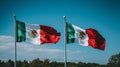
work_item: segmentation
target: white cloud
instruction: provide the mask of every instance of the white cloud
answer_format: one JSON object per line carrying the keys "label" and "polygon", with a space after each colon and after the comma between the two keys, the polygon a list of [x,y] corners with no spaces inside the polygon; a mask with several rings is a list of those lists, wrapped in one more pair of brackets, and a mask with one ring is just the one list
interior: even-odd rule
{"label": "white cloud", "polygon": [[[48,59],[51,58],[63,58],[63,50],[61,49],[51,49],[47,47],[40,46],[38,45],[39,46],[33,45],[32,45],[25,43],[20,43],[16,45],[18,46],[17,50],[19,51],[17,51],[20,58],[21,60],[24,56],[25,59],[25,57],[32,60],[32,59],[37,58],[45,59],[48,58]],[[32,58],[29,58],[30,57]]]}
{"label": "white cloud", "polygon": [[2,35],[4,36],[0,36],[0,59],[4,60],[13,59],[14,58],[13,54],[14,56],[14,40],[12,36],[8,36]]}

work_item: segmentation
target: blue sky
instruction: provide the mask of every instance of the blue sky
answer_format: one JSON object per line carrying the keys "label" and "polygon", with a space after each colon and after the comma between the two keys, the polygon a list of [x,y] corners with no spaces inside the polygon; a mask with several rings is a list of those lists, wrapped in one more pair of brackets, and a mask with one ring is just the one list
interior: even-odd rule
{"label": "blue sky", "polygon": [[80,46],[80,45],[76,43],[67,45],[67,60],[71,62],[78,62],[80,61],[88,63],[88,62],[95,63],[105,64],[107,63],[110,56],[112,55],[120,52],[120,47],[119,43],[120,39],[120,29],[120,1],[118,0],[0,0],[0,59],[3,60],[14,59],[14,23],[13,14],[16,14],[18,20],[22,21],[26,23],[33,24],[41,24],[45,25],[52,26],[61,33],[61,38],[59,42],[55,45],[56,44],[49,44],[37,46],[27,43],[17,43],[17,51],[18,57],[17,55],[17,60],[32,60],[36,58],[39,58],[43,60],[47,58],[51,60],[49,61],[64,61],[64,29],[63,16],[66,16],[67,18],[67,22],[74,24],[83,28],[86,29],[91,27],[99,31],[103,36],[106,40],[106,47],[105,51],[102,51],[88,47]]}

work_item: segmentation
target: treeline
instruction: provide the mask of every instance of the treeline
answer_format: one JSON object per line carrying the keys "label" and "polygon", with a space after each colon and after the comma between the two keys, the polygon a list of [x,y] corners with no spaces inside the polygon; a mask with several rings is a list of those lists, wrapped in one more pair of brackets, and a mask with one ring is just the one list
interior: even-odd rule
{"label": "treeline", "polygon": [[[23,61],[17,61],[16,64],[17,62],[17,67],[64,67],[64,62],[55,62],[57,61],[50,62],[49,59],[47,59],[43,60],[43,61],[38,58],[36,59],[35,59],[31,61],[29,61],[29,62],[25,60]],[[80,62],[76,63],[72,62],[67,62],[67,67],[120,67],[120,52],[119,54],[113,55],[109,58],[108,63],[106,65],[102,65],[95,63],[88,63]],[[12,60],[4,61],[0,60],[0,67],[14,67],[14,62]]]}
{"label": "treeline", "polygon": [[[34,61],[29,62],[25,60],[23,61],[17,61],[17,67],[64,67],[64,62],[55,62],[57,61],[50,62],[49,59],[46,59],[43,61],[38,58],[36,59],[32,60]],[[76,63],[72,62],[67,62],[67,67],[101,67],[101,65],[94,63],[86,63],[80,62]],[[11,60],[9,60],[5,62],[0,60],[0,67],[14,67],[14,62]]]}

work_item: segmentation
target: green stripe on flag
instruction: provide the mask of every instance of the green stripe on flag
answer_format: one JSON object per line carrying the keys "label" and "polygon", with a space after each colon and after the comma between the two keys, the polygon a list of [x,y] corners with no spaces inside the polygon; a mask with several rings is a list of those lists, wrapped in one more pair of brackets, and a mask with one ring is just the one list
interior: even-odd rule
{"label": "green stripe on flag", "polygon": [[25,23],[21,22],[22,21],[17,21],[17,42],[22,42],[26,40],[26,30]]}
{"label": "green stripe on flag", "polygon": [[75,31],[72,25],[72,24],[66,22],[67,34],[67,43],[74,43],[75,39]]}

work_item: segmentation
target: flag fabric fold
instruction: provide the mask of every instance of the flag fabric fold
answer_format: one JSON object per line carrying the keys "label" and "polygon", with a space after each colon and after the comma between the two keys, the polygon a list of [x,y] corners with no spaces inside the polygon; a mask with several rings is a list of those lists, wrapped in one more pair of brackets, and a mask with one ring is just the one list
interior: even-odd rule
{"label": "flag fabric fold", "polygon": [[90,28],[88,29],[86,29],[86,33],[88,34],[89,39],[88,40],[89,46],[93,46],[91,47],[99,49],[104,50],[105,48],[105,43],[106,45],[105,39],[101,36],[97,30]]}
{"label": "flag fabric fold", "polygon": [[53,27],[43,25],[35,24],[26,24],[23,22],[17,20],[16,22],[17,26],[17,42],[30,42],[30,43],[38,45],[39,44],[53,43],[57,43],[60,39],[60,33],[56,31]]}
{"label": "flag fabric fold", "polygon": [[69,23],[67,22],[66,21],[66,26],[67,30],[66,28],[67,32],[67,43],[70,44],[68,43],[73,43],[78,42],[80,45],[85,46],[91,46],[92,48],[101,49],[99,50],[104,50],[105,49],[106,41],[105,40],[97,30],[91,28],[87,29],[84,29],[77,26]]}
{"label": "flag fabric fold", "polygon": [[41,44],[48,43],[55,43],[59,41],[60,37],[60,33],[58,33],[53,27],[43,26],[45,25],[40,25],[40,30],[41,28],[40,32],[41,38],[40,37],[41,43]]}

